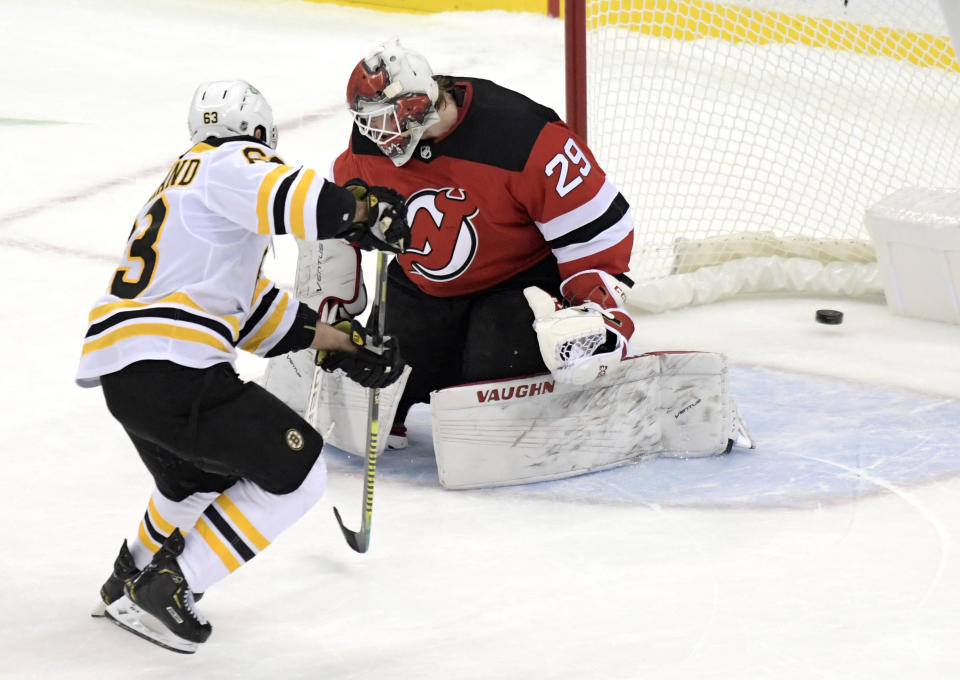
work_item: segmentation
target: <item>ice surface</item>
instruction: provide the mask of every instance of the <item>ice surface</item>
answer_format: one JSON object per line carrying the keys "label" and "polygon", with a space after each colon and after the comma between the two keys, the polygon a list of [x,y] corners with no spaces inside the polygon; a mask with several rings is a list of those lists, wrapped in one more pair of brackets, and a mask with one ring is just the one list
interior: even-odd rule
{"label": "ice surface", "polygon": [[[371,44],[396,34],[429,56],[437,71],[493,78],[563,111],[562,25],[549,17],[500,13],[388,14],[303,2],[37,0],[4,4],[0,117],[5,155],[0,202],[0,265],[4,286],[2,350],[3,397],[0,538],[0,677],[86,680],[188,677],[206,678],[531,679],[951,678],[960,675],[960,575],[955,547],[960,524],[958,426],[960,415],[960,327],[893,316],[880,300],[743,299],[637,319],[643,348],[724,351],[731,359],[731,388],[760,447],[709,460],[655,460],[574,479],[494,490],[455,492],[440,489],[431,456],[427,412],[415,409],[410,424],[411,449],[382,456],[376,486],[371,551],[361,556],[347,549],[330,509],[335,504],[353,529],[359,525],[362,469],[358,459],[330,450],[330,488],[316,508],[257,559],[211,590],[200,605],[216,629],[209,643],[192,658],[171,654],[87,615],[123,538],[135,530],[152,485],[127,440],[106,411],[99,390],[80,390],[72,382],[89,307],[109,280],[133,216],[187,143],[185,121],[188,98],[199,80],[244,76],[263,90],[278,116],[282,156],[325,169],[346,140],[350,121],[340,104],[346,75]],[[290,282],[291,244],[278,239],[272,274]],[[843,326],[818,326],[812,316],[822,306],[845,311]],[[249,379],[261,375],[263,361],[245,357],[238,366]]]}
{"label": "ice surface", "polygon": [[[960,473],[960,451],[956,447],[960,402],[898,390],[883,390],[835,379],[765,369],[734,367],[730,378],[740,411],[760,447],[755,450],[735,447],[729,455],[686,460],[667,458],[648,459],[616,469],[584,476],[487,492],[492,495],[514,495],[591,503],[653,504],[664,507],[699,507],[706,508],[765,507],[813,508],[857,499],[901,486],[911,487]],[[388,452],[379,459],[379,479],[403,481],[429,487],[439,485],[431,442],[429,410],[425,406],[416,408],[408,421],[411,446],[405,450]],[[336,449],[327,452],[333,469],[341,465],[348,471],[361,465],[360,459]]]}

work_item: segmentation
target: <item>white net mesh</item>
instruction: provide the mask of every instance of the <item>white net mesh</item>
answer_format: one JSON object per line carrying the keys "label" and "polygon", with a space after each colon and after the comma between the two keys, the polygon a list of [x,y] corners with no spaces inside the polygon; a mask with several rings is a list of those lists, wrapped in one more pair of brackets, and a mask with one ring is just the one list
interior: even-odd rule
{"label": "white net mesh", "polygon": [[[865,209],[893,191],[907,185],[960,186],[960,71],[937,0],[847,0],[731,0],[730,4],[684,0],[587,0],[587,86],[589,141],[631,204],[637,229],[630,275],[647,284],[740,258],[801,258],[815,262],[872,263],[876,257],[863,223]],[[873,269],[860,267],[870,279]]]}
{"label": "white net mesh", "polygon": [[585,334],[558,344],[556,348],[556,358],[562,366],[567,367],[574,366],[585,358],[593,356],[605,339],[605,332],[591,333]]}

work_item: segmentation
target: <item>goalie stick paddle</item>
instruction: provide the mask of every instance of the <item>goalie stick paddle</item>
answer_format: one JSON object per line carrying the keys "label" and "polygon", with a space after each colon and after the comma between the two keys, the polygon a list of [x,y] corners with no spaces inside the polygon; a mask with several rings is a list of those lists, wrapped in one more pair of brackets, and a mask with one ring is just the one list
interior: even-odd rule
{"label": "goalie stick paddle", "polygon": [[[359,531],[353,531],[346,527],[337,508],[333,508],[336,519],[349,546],[356,552],[363,553],[368,550],[371,528],[374,484],[379,436],[379,410],[380,388],[371,388],[369,392],[366,459],[362,504],[361,526]],[[383,332],[385,320],[385,305],[387,278],[386,260],[388,254],[378,250],[376,270],[376,288],[371,310],[373,344],[378,347],[382,345]]]}

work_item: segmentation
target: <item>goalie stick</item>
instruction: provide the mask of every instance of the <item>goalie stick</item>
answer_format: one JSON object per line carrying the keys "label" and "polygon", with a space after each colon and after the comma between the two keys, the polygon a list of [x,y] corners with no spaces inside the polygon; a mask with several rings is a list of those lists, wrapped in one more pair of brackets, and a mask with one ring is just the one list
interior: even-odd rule
{"label": "goalie stick", "polygon": [[[365,460],[365,471],[362,504],[361,526],[359,531],[355,532],[346,527],[337,508],[333,508],[336,519],[349,546],[357,552],[364,553],[368,549],[371,529],[374,483],[378,448],[380,388],[371,388],[369,392],[368,413],[367,444]],[[382,345],[383,332],[385,321],[385,305],[387,278],[386,260],[388,255],[383,251],[377,251],[376,288],[370,314],[372,335],[372,342],[375,347]]]}

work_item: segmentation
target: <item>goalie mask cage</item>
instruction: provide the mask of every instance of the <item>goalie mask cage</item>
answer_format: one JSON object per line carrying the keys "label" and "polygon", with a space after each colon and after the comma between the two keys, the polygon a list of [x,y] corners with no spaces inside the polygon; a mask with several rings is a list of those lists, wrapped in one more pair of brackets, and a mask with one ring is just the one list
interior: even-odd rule
{"label": "goalie mask cage", "polygon": [[882,293],[875,252],[864,225],[865,209],[904,186],[960,187],[960,72],[944,12],[938,0],[731,0],[725,3],[694,0],[567,0],[565,9],[567,62],[567,122],[585,136],[605,169],[630,202],[636,227],[630,274],[637,282],[627,301],[640,310],[655,311],[717,300],[744,292],[794,291],[851,296]]}

